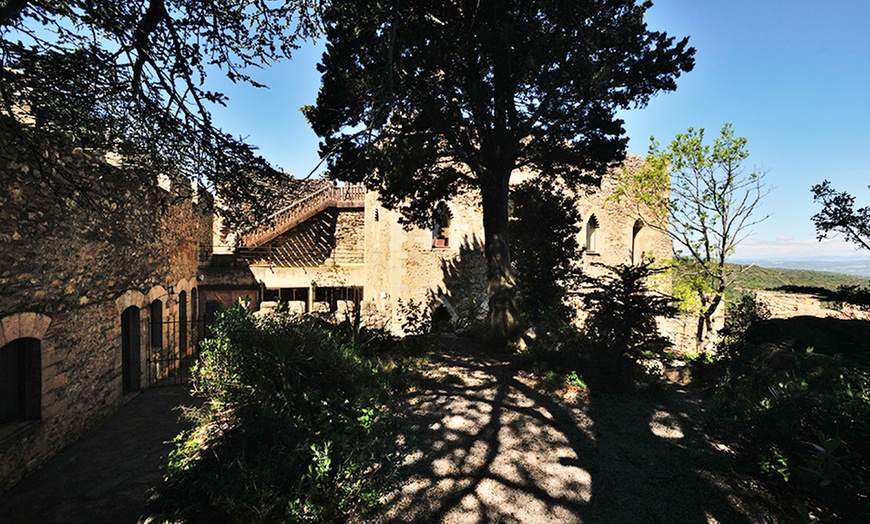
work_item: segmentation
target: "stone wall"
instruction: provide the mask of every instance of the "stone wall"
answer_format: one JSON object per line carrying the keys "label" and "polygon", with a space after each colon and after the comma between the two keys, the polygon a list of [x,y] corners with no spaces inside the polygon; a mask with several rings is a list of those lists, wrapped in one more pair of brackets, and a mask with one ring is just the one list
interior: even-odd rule
{"label": "stone wall", "polygon": [[340,210],[337,217],[335,229],[335,244],[331,255],[335,264],[341,266],[364,264],[365,240],[364,236],[365,218],[364,210]]}
{"label": "stone wall", "polygon": [[834,309],[823,303],[816,296],[805,294],[798,294],[764,290],[756,290],[755,294],[756,300],[765,306],[771,312],[771,318],[789,318],[799,316],[828,317],[844,319],[855,319],[870,320],[870,313],[845,303],[840,309]]}
{"label": "stone wall", "polygon": [[[445,247],[435,246],[433,230],[414,227],[406,228],[399,224],[399,213],[381,207],[374,193],[367,194],[365,228],[366,310],[371,318],[379,317],[382,322],[390,323],[394,331],[399,332],[404,319],[403,309],[412,300],[429,308],[444,306],[454,319],[463,314],[469,301],[477,302],[480,313],[486,312],[486,268],[484,254],[484,235],[479,192],[467,191],[447,202],[451,217]],[[617,182],[612,173],[602,178],[601,188],[589,188],[574,195],[584,221],[579,240],[581,247],[586,245],[590,218],[594,215],[598,225],[594,250],[587,250],[581,260],[585,272],[592,275],[602,270],[592,264],[598,262],[610,265],[637,262],[643,257],[665,260],[672,258],[672,244],[668,235],[641,222],[636,202],[618,202],[612,198]],[[512,177],[512,184],[520,183],[536,174],[519,170]],[[631,168],[638,169],[642,158],[631,156],[629,160]],[[663,278],[656,286],[661,289],[670,289],[670,282]]]}
{"label": "stone wall", "polygon": [[[39,340],[39,416],[29,420],[17,419],[0,426],[0,492],[8,488],[62,448],[99,423],[119,405],[125,392],[122,374],[122,313],[130,307],[139,309],[139,356],[128,370],[128,389],[148,388],[146,352],[150,303],[155,300],[163,302],[163,319],[167,326],[178,326],[179,296],[185,296],[187,321],[202,314],[201,306],[192,302],[197,295],[197,269],[202,257],[201,247],[211,245],[211,198],[203,191],[191,191],[189,184],[178,182],[169,192],[157,186],[155,177],[121,169],[97,155],[77,152],[59,160],[67,169],[63,177],[75,179],[76,185],[65,185],[61,177],[21,163],[9,150],[0,153],[0,241],[4,246],[0,256],[0,351],[25,338]],[[187,355],[195,344],[196,330],[191,328],[183,343],[176,329],[165,328],[161,345]]]}
{"label": "stone wall", "polygon": [[[587,272],[595,273],[594,263],[598,262],[610,265],[638,263],[643,259],[652,258],[656,260],[665,261],[673,258],[673,246],[670,237],[665,233],[644,222],[640,217],[651,213],[639,203],[625,198],[618,200],[612,198],[618,184],[613,170],[601,178],[600,188],[581,191],[577,196],[577,203],[582,215],[583,228],[578,239],[580,245],[588,247],[582,261]],[[639,169],[642,164],[642,158],[635,155],[627,155],[625,166],[629,169]],[[598,226],[595,235],[594,247],[590,250],[587,241],[591,222],[597,222]]]}
{"label": "stone wall", "polygon": [[445,242],[435,243],[433,230],[414,227],[405,227],[399,223],[399,213],[382,207],[373,192],[366,196],[365,241],[365,265],[366,271],[364,311],[369,321],[387,325],[393,332],[400,333],[410,310],[422,306],[427,312],[442,304],[454,320],[465,314],[468,302],[472,300],[485,304],[486,291],[485,261],[483,253],[483,225],[478,193],[467,192],[447,202],[451,217],[446,231],[440,233]]}

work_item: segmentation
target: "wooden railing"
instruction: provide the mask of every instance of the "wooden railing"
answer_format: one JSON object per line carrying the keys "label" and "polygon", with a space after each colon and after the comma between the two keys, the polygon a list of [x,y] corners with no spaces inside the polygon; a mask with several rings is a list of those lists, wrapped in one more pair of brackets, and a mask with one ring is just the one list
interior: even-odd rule
{"label": "wooden railing", "polygon": [[262,225],[254,228],[243,234],[244,241],[249,248],[259,246],[329,207],[363,207],[365,198],[365,186],[360,185],[327,186],[310,194],[267,217]]}

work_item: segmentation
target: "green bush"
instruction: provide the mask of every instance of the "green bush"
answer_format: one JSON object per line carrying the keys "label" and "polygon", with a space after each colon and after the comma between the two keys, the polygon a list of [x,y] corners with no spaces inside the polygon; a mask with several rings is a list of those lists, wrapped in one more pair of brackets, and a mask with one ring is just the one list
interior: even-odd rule
{"label": "green bush", "polygon": [[590,348],[593,366],[589,377],[608,389],[626,390],[632,386],[637,365],[641,360],[661,358],[671,343],[666,337],[660,334],[655,318],[659,316],[673,316],[677,312],[673,298],[650,289],[647,282],[650,277],[664,271],[653,267],[653,261],[645,261],[637,265],[600,266],[606,269],[607,273],[598,278],[585,277],[590,290],[581,298],[589,315],[584,326],[584,332]]}
{"label": "green bush", "polygon": [[377,471],[389,462],[390,437],[380,406],[388,390],[387,378],[359,355],[351,332],[317,318],[275,314],[257,318],[238,305],[224,313],[213,330],[213,337],[203,343],[201,363],[194,370],[195,390],[208,400],[190,415],[197,423],[195,428],[179,436],[154,509],[168,520],[192,522],[329,522],[340,520],[377,502]]}
{"label": "green bush", "polygon": [[534,325],[562,326],[569,323],[574,314],[573,308],[568,303],[568,290],[576,288],[581,274],[578,262],[583,251],[577,240],[582,229],[580,212],[572,199],[540,177],[536,177],[513,188],[511,193],[512,217],[510,224],[511,253],[516,279],[516,299],[518,308],[526,321]]}
{"label": "green bush", "polygon": [[[795,517],[847,522],[858,521],[870,514],[870,374],[865,355],[826,354],[793,342],[806,323],[828,331],[825,336],[834,340],[849,335],[843,332],[849,327],[832,319],[790,319],[791,326],[778,341],[758,342],[762,335],[768,340],[767,324],[776,325],[775,321],[760,322],[747,298],[733,317],[733,329],[725,340],[729,351],[714,398],[715,411],[724,427],[742,441],[746,455],[756,462],[773,490],[797,502],[790,506],[801,509]],[[830,320],[830,323],[809,322]]]}

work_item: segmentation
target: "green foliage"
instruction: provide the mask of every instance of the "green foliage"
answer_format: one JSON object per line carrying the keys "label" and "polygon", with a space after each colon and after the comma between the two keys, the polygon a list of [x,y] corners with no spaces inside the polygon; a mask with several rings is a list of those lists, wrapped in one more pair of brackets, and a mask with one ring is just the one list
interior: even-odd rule
{"label": "green foliage", "polygon": [[[712,318],[733,278],[733,267],[724,264],[753,225],[767,217],[757,217],[756,212],[762,199],[769,191],[763,184],[764,173],[756,170],[747,171],[744,164],[749,155],[745,138],[735,136],[730,124],[726,123],[711,144],[705,143],[705,130],[689,128],[687,133],[679,133],[664,151],[653,138],[644,168],[634,174],[624,172],[617,196],[628,195],[652,207],[644,219],[653,226],[668,232],[680,248],[679,256],[687,261],[682,269],[689,288],[694,289],[700,302],[697,338],[700,343],[710,330]],[[664,190],[669,179],[670,194]]]}
{"label": "green foliage", "polygon": [[413,299],[409,299],[406,303],[399,298],[397,308],[402,319],[402,326],[403,333],[407,336],[419,336],[428,334],[432,332],[432,312],[429,306]]}
{"label": "green foliage", "polygon": [[696,316],[703,315],[706,302],[703,298],[715,292],[712,282],[704,270],[696,261],[685,258],[675,258],[671,265],[673,275],[672,282],[672,291],[681,312],[691,314]]}
{"label": "green foliage", "polygon": [[[868,278],[864,277],[819,271],[772,268],[758,267],[760,266],[733,265],[734,274],[733,287],[739,289],[759,290],[783,289],[787,286],[797,288],[803,287],[833,290],[840,286],[849,286],[866,284]],[[819,289],[810,289],[809,292],[815,292]]]}
{"label": "green foliage", "polygon": [[302,317],[277,314],[255,317],[239,305],[224,313],[213,330],[214,336],[203,343],[202,359],[194,372],[196,391],[208,399],[204,406],[193,414],[198,426],[178,438],[166,476],[160,487],[156,510],[167,520],[227,522],[331,522],[341,519],[377,501],[375,473],[388,464],[391,441],[381,407],[388,393],[387,379],[374,365],[360,356],[350,333],[314,317]]}
{"label": "green foliage", "polygon": [[[261,201],[270,201],[274,193],[262,183],[286,179],[255,154],[255,148],[215,126],[209,111],[215,104],[224,105],[228,98],[206,86],[207,74],[219,71],[232,81],[261,86],[247,72],[289,56],[300,41],[318,34],[317,2],[253,0],[249,2],[179,2],[92,0],[49,1],[13,1],[0,4],[0,112],[6,140],[0,147],[15,150],[23,163],[34,168],[29,174],[65,196],[88,202],[82,177],[44,151],[46,142],[58,146],[68,140],[87,151],[114,152],[125,158],[117,170],[148,172],[152,183],[155,173],[171,174],[180,173],[220,192],[227,208],[242,202],[256,209]],[[29,116],[21,119],[7,117],[22,114],[23,109]]]}
{"label": "green foliage", "polygon": [[577,239],[581,231],[581,217],[573,198],[564,195],[539,178],[525,182],[514,189],[512,194],[513,210],[513,219],[510,224],[510,233],[512,245],[512,257],[517,278],[517,301],[519,309],[532,324],[548,323],[554,325],[566,322],[574,316],[573,308],[567,303],[567,291],[578,287],[581,274],[579,264],[582,251]]}
{"label": "green foliage", "polygon": [[604,386],[625,389],[631,386],[634,367],[640,360],[661,357],[671,344],[667,338],[660,334],[655,320],[655,316],[673,316],[677,312],[673,298],[650,289],[647,284],[648,278],[665,270],[653,268],[653,261],[645,261],[638,265],[601,266],[609,272],[598,278],[584,277],[590,289],[582,298],[585,308],[589,315],[583,330],[590,345],[593,361],[597,368],[594,375],[599,381],[607,377],[613,380]]}
{"label": "green foliage", "polygon": [[571,386],[586,390],[588,387],[585,381],[578,375],[576,371],[571,371],[565,378],[565,383],[567,386]]}
{"label": "green foliage", "polygon": [[[793,325],[778,334],[775,341],[768,342],[767,326],[775,321],[764,321],[764,311],[757,308],[747,295],[732,309],[723,343],[726,352],[715,397],[715,411],[724,427],[742,438],[745,455],[758,463],[772,489],[784,496],[798,501],[799,514],[816,520],[851,522],[860,520],[870,513],[870,434],[870,372],[866,360],[866,337],[861,352],[846,353],[838,343],[820,350],[793,343],[804,328],[797,324],[803,319],[790,319]],[[844,332],[862,326],[845,324],[840,321],[808,326],[823,338],[835,340],[848,335]]]}
{"label": "green foliage", "polygon": [[732,358],[741,353],[748,345],[747,335],[751,327],[759,322],[770,319],[770,312],[764,305],[757,301],[754,295],[744,294],[726,310],[725,324],[720,333],[721,337],[717,349],[718,355],[722,358]]}
{"label": "green foliage", "polygon": [[826,180],[820,184],[813,186],[811,190],[815,201],[822,204],[822,210],[812,217],[819,240],[826,238],[831,232],[843,234],[846,241],[851,242],[865,249],[870,250],[870,207],[855,208],[855,197],[848,193],[838,191],[831,187],[830,182]]}

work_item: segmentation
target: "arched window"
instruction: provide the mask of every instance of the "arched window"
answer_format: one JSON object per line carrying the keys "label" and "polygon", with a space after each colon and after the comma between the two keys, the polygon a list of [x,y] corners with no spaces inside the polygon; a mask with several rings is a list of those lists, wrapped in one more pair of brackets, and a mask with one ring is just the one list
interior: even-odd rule
{"label": "arched window", "polygon": [[19,338],[8,343],[0,349],[0,426],[21,421],[39,419],[41,415],[41,345],[40,340],[33,338]]}
{"label": "arched window", "polygon": [[448,247],[448,238],[451,215],[451,211],[445,202],[440,202],[436,207],[433,213],[433,224],[432,228],[433,232],[433,247]]}
{"label": "arched window", "polygon": [[587,223],[586,240],[586,250],[589,252],[594,253],[597,251],[597,247],[596,243],[597,239],[597,231],[599,228],[599,224],[597,219],[595,215],[592,215],[589,219]]}
{"label": "arched window", "polygon": [[639,219],[634,222],[632,231],[631,252],[631,261],[634,266],[641,263],[643,259],[643,249],[641,245],[640,236],[641,231],[643,228],[643,221]]}
{"label": "arched window", "polygon": [[150,306],[150,345],[152,349],[158,349],[163,347],[163,305],[162,301],[158,299],[153,301]]}

